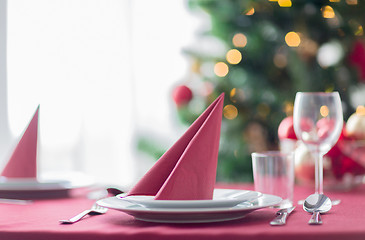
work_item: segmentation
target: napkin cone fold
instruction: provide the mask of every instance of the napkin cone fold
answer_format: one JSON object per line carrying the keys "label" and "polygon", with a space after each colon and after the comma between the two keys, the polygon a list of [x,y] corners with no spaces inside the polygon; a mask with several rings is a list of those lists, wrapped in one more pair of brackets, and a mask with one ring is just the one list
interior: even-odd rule
{"label": "napkin cone fold", "polygon": [[214,184],[215,186],[220,134],[224,96],[223,92],[194,122],[176,143],[168,150],[164,154],[129,192],[127,195],[148,195],[155,196],[155,200],[208,200],[213,198]]}
{"label": "napkin cone fold", "polygon": [[39,105],[37,110],[16,146],[9,160],[2,171],[1,176],[9,178],[37,178],[37,145],[38,129],[38,125]]}

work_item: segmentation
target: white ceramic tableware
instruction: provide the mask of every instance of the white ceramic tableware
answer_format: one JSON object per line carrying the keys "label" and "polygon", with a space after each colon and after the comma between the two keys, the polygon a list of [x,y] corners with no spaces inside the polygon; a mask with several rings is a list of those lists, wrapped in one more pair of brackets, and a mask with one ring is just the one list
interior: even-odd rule
{"label": "white ceramic tableware", "polygon": [[100,200],[96,203],[101,206],[123,212],[135,217],[138,220],[152,222],[175,223],[192,223],[215,222],[225,221],[243,218],[249,213],[258,209],[273,206],[281,202],[281,198],[273,195],[263,194],[262,196],[251,202],[243,202],[233,207],[213,208],[150,208],[131,202],[124,200],[123,198],[113,197]]}

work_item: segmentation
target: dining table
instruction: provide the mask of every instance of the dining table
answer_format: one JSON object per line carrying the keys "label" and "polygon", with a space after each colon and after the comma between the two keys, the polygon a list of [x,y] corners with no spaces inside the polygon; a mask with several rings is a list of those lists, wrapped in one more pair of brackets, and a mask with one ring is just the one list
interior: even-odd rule
{"label": "dining table", "polygon": [[[337,199],[341,200],[340,204],[333,206],[329,212],[322,215],[323,225],[307,225],[311,215],[303,210],[298,201],[313,193],[313,187],[296,185],[294,191],[294,204],[296,208],[287,219],[286,225],[278,226],[270,226],[270,221],[274,219],[277,209],[270,207],[256,210],[239,219],[229,221],[202,223],[158,223],[141,221],[121,211],[110,209],[103,215],[91,215],[74,224],[61,224],[58,220],[69,218],[86,209],[91,207],[95,201],[86,197],[85,191],[76,192],[60,198],[34,200],[31,204],[14,204],[0,203],[0,240],[92,240],[96,239],[109,240],[143,240],[172,240],[188,239],[193,240],[207,240],[238,239],[262,240],[266,239],[275,240],[287,240],[316,239],[327,240],[346,239],[350,240],[365,239],[365,184],[348,191],[336,191],[326,190],[326,194],[332,199]],[[216,188],[254,190],[253,183],[217,183]]]}

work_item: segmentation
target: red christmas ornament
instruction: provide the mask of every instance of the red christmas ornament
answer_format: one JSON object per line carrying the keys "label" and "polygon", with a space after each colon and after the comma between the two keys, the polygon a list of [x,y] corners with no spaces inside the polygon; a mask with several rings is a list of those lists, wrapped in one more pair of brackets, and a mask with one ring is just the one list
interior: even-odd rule
{"label": "red christmas ornament", "polygon": [[185,105],[190,102],[190,101],[192,98],[192,92],[190,88],[184,85],[179,85],[181,86],[177,86],[173,91],[173,94],[172,94],[174,102],[175,102],[178,107]]}
{"label": "red christmas ornament", "polygon": [[332,168],[332,170],[334,174],[337,179],[341,179],[346,173],[350,173],[353,175],[361,175],[365,173],[365,168],[360,164],[349,157],[347,156],[341,155],[336,158],[331,158]]}
{"label": "red christmas ornament", "polygon": [[295,135],[293,124],[293,117],[291,116],[284,118],[280,124],[278,130],[278,135],[279,139],[292,139],[297,140],[296,133]]}
{"label": "red christmas ornament", "polygon": [[363,42],[361,41],[356,41],[350,54],[349,55],[349,59],[350,63],[351,63],[357,67],[359,73],[360,81],[365,82],[365,46]]}
{"label": "red christmas ornament", "polygon": [[[349,133],[345,123],[344,125],[339,138],[337,142],[329,151],[325,156],[325,160],[330,161],[323,170],[324,170],[324,174],[325,184],[329,184],[329,186],[341,184],[345,175],[349,174],[353,176],[361,175],[365,175],[365,146],[357,139]],[[314,180],[314,163],[309,150],[303,145],[298,145],[295,151],[296,164],[295,169],[296,178],[303,184],[312,184]],[[283,119],[278,128],[278,134],[280,141],[289,141],[297,140],[294,130],[293,123],[293,117],[288,117]],[[321,137],[325,137],[331,130],[334,123],[329,120],[324,118],[317,122],[315,127],[311,121],[304,119],[300,123],[302,128],[309,130],[314,127],[318,129],[319,135]]]}
{"label": "red christmas ornament", "polygon": [[342,130],[341,134],[336,144],[332,148],[325,156],[329,157],[331,159],[332,171],[334,175],[337,179],[341,179],[344,175],[344,174],[349,173],[353,175],[361,175],[365,173],[365,167],[358,161],[359,157],[361,160],[363,155],[364,150],[361,148],[353,148],[356,144],[356,140],[351,137],[349,137],[346,131],[345,125]]}

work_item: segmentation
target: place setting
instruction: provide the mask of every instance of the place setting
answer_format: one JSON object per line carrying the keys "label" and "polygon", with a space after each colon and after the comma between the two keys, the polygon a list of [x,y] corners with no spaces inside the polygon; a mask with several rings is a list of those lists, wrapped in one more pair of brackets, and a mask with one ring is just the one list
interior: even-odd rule
{"label": "place setting", "polygon": [[38,106],[28,125],[14,145],[15,146],[10,152],[9,157],[5,164],[0,174],[0,203],[15,204],[28,204],[33,202],[30,200],[40,199],[69,197],[70,190],[89,187],[94,184],[93,180],[85,175],[77,172],[61,173],[41,173],[38,169],[38,130],[39,106]]}
{"label": "place setting", "polygon": [[[114,192],[113,196],[97,200],[90,210],[85,211],[69,219],[59,221],[64,224],[75,223],[88,214],[104,214],[107,209],[117,210],[132,216],[137,220],[149,222],[168,223],[199,223],[228,221],[243,218],[248,214],[256,210],[264,208],[270,208],[278,210],[269,224],[273,226],[282,226],[286,224],[289,215],[298,210],[297,205],[293,203],[295,179],[295,169],[296,146],[289,148],[282,146],[280,150],[264,152],[255,152],[251,153],[254,185],[254,190],[216,188],[216,175],[224,94],[221,94],[195,121],[177,141],[162,156],[136,184],[127,192]],[[308,221],[309,225],[322,225],[321,215],[327,213],[334,205],[329,197],[323,194],[323,166],[322,157],[336,143],[342,128],[342,111],[338,93],[304,93],[298,92],[295,100],[293,122],[291,131],[295,132],[299,140],[296,144],[305,144],[310,150],[316,166],[315,171],[315,192],[299,202],[304,211],[308,212],[311,216]]]}
{"label": "place setting", "polygon": [[279,196],[248,190],[215,188],[216,174],[224,94],[221,94],[196,120],[183,135],[154,165],[129,192],[96,201],[99,206],[120,211],[135,217],[135,219],[148,222],[185,223],[219,222],[243,218],[249,213],[258,209],[270,207],[278,204],[283,200]]}

